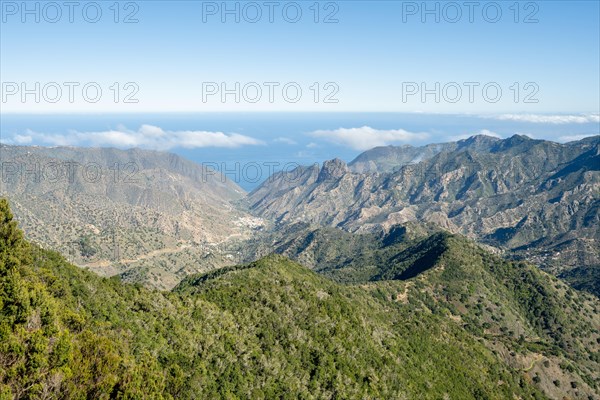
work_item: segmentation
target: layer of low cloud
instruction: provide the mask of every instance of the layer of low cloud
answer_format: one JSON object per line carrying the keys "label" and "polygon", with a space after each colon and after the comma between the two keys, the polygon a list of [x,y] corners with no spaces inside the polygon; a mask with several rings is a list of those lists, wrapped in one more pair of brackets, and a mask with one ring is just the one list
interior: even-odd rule
{"label": "layer of low cloud", "polygon": [[555,115],[533,114],[502,114],[491,118],[499,120],[504,120],[520,122],[524,122],[544,124],[575,124],[598,123],[600,122],[600,115],[598,114],[565,115]]}
{"label": "layer of low cloud", "polygon": [[143,125],[136,131],[127,129],[123,127],[113,130],[90,132],[70,131],[66,134],[41,133],[30,130],[23,134],[16,135],[11,139],[6,140],[5,143],[20,144],[29,144],[34,143],[43,145],[60,146],[109,146],[121,148],[131,148],[135,147],[158,150],[169,150],[175,148],[184,148],[188,149],[208,147],[235,148],[251,145],[261,145],[265,143],[252,137],[234,133],[227,134],[222,132],[196,131],[189,130],[183,131],[168,131],[156,126],[148,125]]}
{"label": "layer of low cloud", "polygon": [[420,133],[410,132],[402,129],[394,130],[379,130],[368,126],[364,126],[359,128],[341,128],[334,130],[318,130],[309,134],[313,137],[324,139],[332,143],[349,147],[354,149],[364,151],[379,146],[383,146],[401,142],[407,142],[415,140],[423,140],[430,136],[428,133]]}
{"label": "layer of low cloud", "polygon": [[581,140],[585,138],[597,135],[598,134],[577,134],[573,135],[567,135],[561,136],[557,138],[557,141],[564,143]]}

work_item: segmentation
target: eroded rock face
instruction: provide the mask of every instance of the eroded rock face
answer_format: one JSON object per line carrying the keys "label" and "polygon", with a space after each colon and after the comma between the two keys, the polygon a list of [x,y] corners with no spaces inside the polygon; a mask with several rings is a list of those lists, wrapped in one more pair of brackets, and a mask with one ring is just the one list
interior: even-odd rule
{"label": "eroded rock face", "polygon": [[331,181],[340,178],[344,175],[349,172],[349,170],[345,162],[337,158],[333,159],[324,162],[317,179],[317,183],[323,183],[321,182]]}
{"label": "eroded rock face", "polygon": [[[341,160],[326,161],[317,176],[314,168],[301,167],[293,173],[301,178],[296,182],[284,182],[286,176],[281,174],[275,176],[249,195],[251,207],[258,215],[286,222],[300,221],[343,228],[349,231],[371,231],[411,221],[429,222],[453,232],[467,235],[489,244],[508,249],[558,272],[575,266],[600,264],[600,229],[600,159],[599,155],[600,137],[589,138],[576,142],[561,144],[516,135],[504,140],[485,137],[477,137],[439,146],[440,151],[426,160],[394,166],[390,164],[390,150],[374,152],[383,154],[383,162],[367,152],[356,158],[376,165],[385,165],[382,171],[356,172],[356,167],[349,167]],[[393,157],[400,158],[406,147],[401,147]],[[411,157],[415,148],[409,150]]]}

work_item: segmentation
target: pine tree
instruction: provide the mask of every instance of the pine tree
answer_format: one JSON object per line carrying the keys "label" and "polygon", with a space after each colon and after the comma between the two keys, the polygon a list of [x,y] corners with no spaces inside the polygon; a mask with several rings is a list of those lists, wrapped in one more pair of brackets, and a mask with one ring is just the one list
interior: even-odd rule
{"label": "pine tree", "polygon": [[11,269],[19,268],[22,265],[27,264],[30,260],[29,246],[23,238],[23,233],[18,227],[17,223],[13,218],[8,201],[6,198],[0,198],[0,277],[6,276]]}

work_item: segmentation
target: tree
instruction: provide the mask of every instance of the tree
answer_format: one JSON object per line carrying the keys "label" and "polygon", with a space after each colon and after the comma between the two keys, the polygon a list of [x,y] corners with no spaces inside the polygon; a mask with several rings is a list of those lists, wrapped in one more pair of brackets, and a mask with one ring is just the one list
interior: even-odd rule
{"label": "tree", "polygon": [[28,244],[23,238],[22,230],[18,229],[17,223],[13,218],[9,205],[8,200],[4,198],[0,198],[0,277],[5,276],[11,269],[16,268],[31,261],[30,255],[28,249]]}

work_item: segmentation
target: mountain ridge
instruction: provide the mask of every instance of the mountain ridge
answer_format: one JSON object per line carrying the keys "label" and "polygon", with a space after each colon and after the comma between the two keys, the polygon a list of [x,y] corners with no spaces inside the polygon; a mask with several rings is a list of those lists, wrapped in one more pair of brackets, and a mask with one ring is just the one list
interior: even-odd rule
{"label": "mountain ridge", "polygon": [[68,263],[57,253],[44,250],[26,242],[13,219],[6,200],[0,199],[0,393],[5,397],[103,397],[208,398],[241,397],[266,398],[291,397],[346,398],[418,398],[505,399],[514,396],[537,399],[570,397],[583,399],[599,395],[599,300],[574,290],[530,265],[509,263],[480,250],[465,239],[445,235],[449,246],[432,268],[406,281],[376,281],[358,285],[340,285],[282,256],[272,255],[252,263],[186,279],[171,292],[150,291],[138,285],[125,284],[114,278],[102,278]]}
{"label": "mountain ridge", "polygon": [[473,136],[453,142],[434,143],[421,146],[402,145],[398,146],[391,145],[375,147],[362,153],[348,163],[348,167],[354,172],[360,173],[375,172],[392,172],[406,165],[415,164],[419,162],[428,160],[441,152],[457,150],[467,148],[482,150],[489,150],[495,142],[501,140],[495,137],[481,134]]}
{"label": "mountain ridge", "polygon": [[15,213],[21,221],[28,237],[43,246],[65,252],[78,265],[89,268],[102,275],[120,274],[124,277],[162,288],[172,287],[185,275],[189,273],[188,264],[206,268],[231,263],[218,248],[231,239],[250,235],[256,222],[262,223],[234,204],[246,196],[244,191],[217,171],[170,153],[138,149],[122,150],[112,148],[35,147],[2,145],[0,151],[3,167],[3,174],[0,194],[10,197]]}
{"label": "mountain ridge", "polygon": [[[557,274],[578,267],[596,268],[600,263],[600,252],[594,244],[600,240],[598,206],[600,202],[600,178],[597,155],[600,147],[600,136],[564,144],[532,139],[524,136],[514,136],[507,139],[480,138],[486,143],[483,147],[470,148],[470,143],[479,141],[477,137],[466,140],[459,150],[441,151],[430,158],[415,164],[407,164],[392,172],[357,173],[336,161],[337,169],[344,172],[324,183],[317,180],[321,169],[299,167],[297,171],[276,174],[248,195],[251,208],[256,215],[283,223],[302,221],[318,225],[338,227],[354,233],[382,229],[413,221],[432,223],[443,229],[462,234],[502,249],[517,257],[530,260]],[[299,176],[298,186],[291,181],[292,176]]]}

